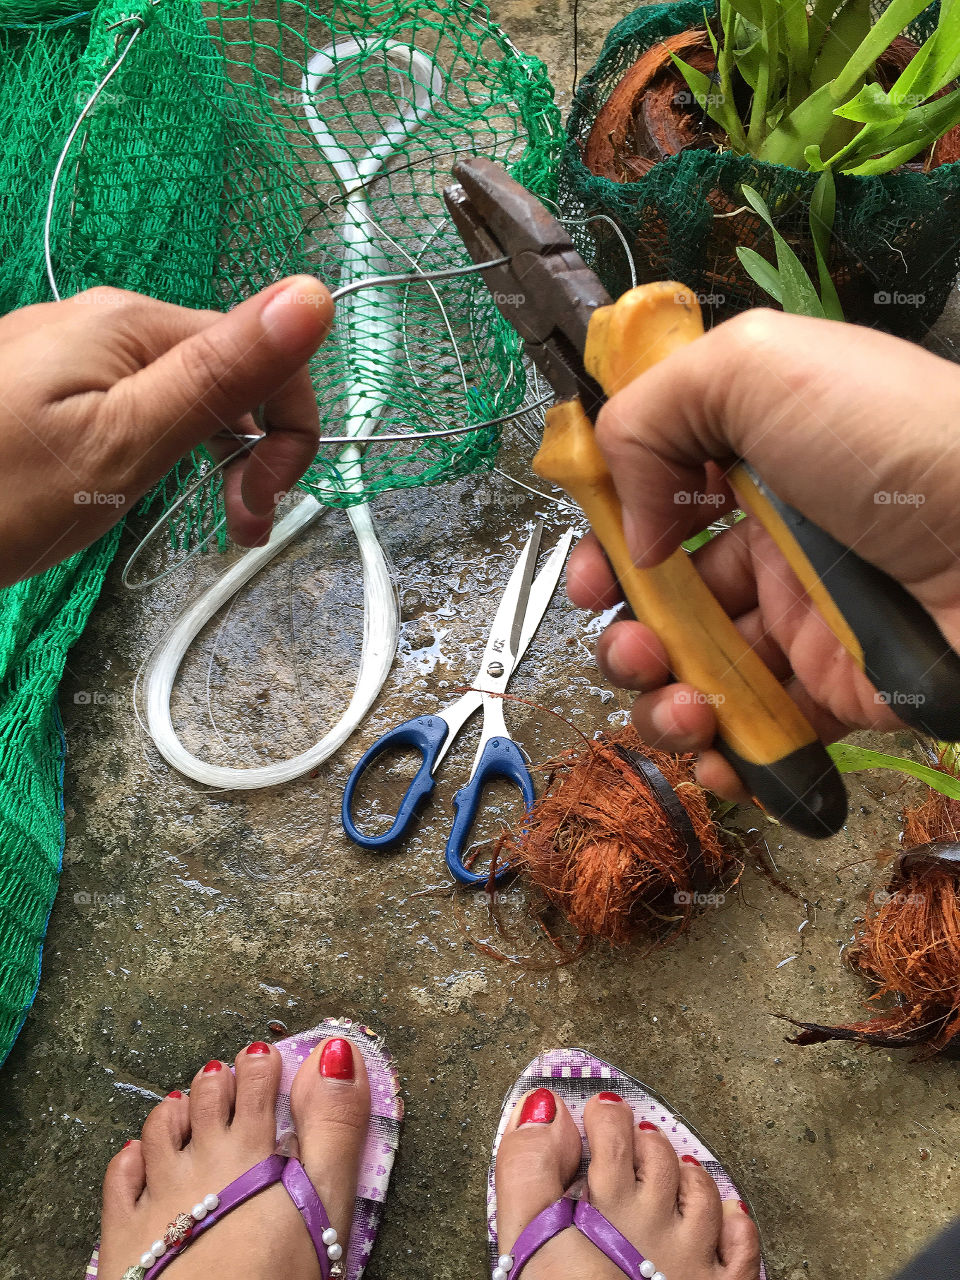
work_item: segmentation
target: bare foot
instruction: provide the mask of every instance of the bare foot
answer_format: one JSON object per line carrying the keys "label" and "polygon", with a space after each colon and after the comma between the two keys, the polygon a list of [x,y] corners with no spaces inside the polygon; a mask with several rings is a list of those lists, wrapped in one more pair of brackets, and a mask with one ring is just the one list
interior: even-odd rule
{"label": "bare foot", "polygon": [[[738,1201],[722,1202],[712,1176],[690,1156],[681,1163],[668,1139],[654,1127],[635,1125],[631,1108],[614,1093],[602,1093],[587,1101],[583,1118],[591,1152],[588,1180],[589,1201],[669,1280],[759,1280],[760,1248],[757,1227]],[[574,1180],[581,1156],[581,1136],[567,1108],[550,1090],[538,1088],[516,1105],[500,1144],[496,1167],[498,1241],[501,1253],[510,1254],[522,1229],[564,1194]],[[545,1245],[529,1261],[520,1280],[623,1280],[623,1272],[580,1232],[570,1227]]]}
{"label": "bare foot", "polygon": [[[102,1228],[98,1273],[102,1280],[116,1280],[139,1261],[179,1213],[188,1213],[206,1194],[214,1194],[276,1150],[275,1107],[282,1065],[278,1050],[258,1041],[236,1056],[236,1077],[223,1063],[211,1061],[195,1075],[188,1097],[175,1090],[148,1115],[140,1140],[128,1143],[109,1163],[104,1182]],[[369,1086],[362,1054],[345,1038],[325,1040],[302,1064],[291,1087],[291,1104],[299,1142],[298,1156],[319,1195],[346,1254],[354,1208],[359,1165],[369,1123]],[[275,1184],[229,1213],[184,1250],[163,1275],[171,1280],[209,1280],[213,1276],[245,1276],[245,1280],[281,1276],[288,1280],[318,1280],[321,1270],[307,1230],[284,1187]]]}

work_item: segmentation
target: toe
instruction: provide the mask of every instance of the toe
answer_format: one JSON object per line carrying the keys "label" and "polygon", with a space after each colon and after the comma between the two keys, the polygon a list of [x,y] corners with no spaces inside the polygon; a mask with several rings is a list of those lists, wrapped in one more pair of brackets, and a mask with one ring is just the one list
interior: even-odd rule
{"label": "toe", "polygon": [[636,1193],[636,1181],[633,1114],[629,1106],[616,1094],[602,1093],[588,1100],[584,1112],[584,1124],[590,1151],[589,1185],[592,1199],[600,1199],[604,1202],[615,1202]]}
{"label": "toe", "polygon": [[678,1207],[682,1220],[682,1230],[691,1240],[703,1242],[703,1257],[705,1262],[714,1262],[721,1224],[722,1208],[719,1190],[709,1172],[692,1156],[683,1156],[679,1168]]}
{"label": "toe", "polygon": [[758,1228],[741,1201],[731,1200],[722,1203],[722,1220],[717,1251],[723,1270],[724,1280],[758,1280],[761,1254]]}
{"label": "toe", "polygon": [[651,1128],[646,1121],[635,1129],[634,1154],[637,1180],[640,1184],[644,1199],[650,1207],[661,1213],[674,1212],[679,1186],[679,1160],[669,1140],[659,1129]]}
{"label": "toe", "polygon": [[233,1074],[220,1060],[210,1060],[194,1077],[190,1092],[190,1110],[191,1142],[201,1148],[211,1141],[219,1141],[231,1118],[235,1095],[235,1083]]}
{"label": "toe", "polygon": [[232,1129],[243,1134],[253,1145],[266,1147],[273,1151],[276,1134],[276,1103],[282,1069],[282,1060],[279,1051],[260,1041],[251,1044],[239,1053],[235,1060],[236,1093]]}
{"label": "toe", "polygon": [[150,1112],[143,1126],[141,1144],[143,1160],[148,1171],[158,1166],[166,1166],[172,1153],[179,1152],[188,1140],[190,1133],[190,1104],[186,1096],[179,1090],[173,1090]]}
{"label": "toe", "polygon": [[525,1095],[515,1107],[499,1146],[496,1164],[497,1217],[498,1239],[501,1252],[511,1252],[520,1232],[543,1210],[562,1196],[575,1178],[582,1154],[580,1134],[566,1106],[548,1089],[538,1089]]}
{"label": "toe", "polygon": [[146,1185],[146,1171],[141,1141],[130,1141],[108,1163],[103,1184],[103,1231],[105,1235],[118,1227],[133,1211]]}
{"label": "toe", "polygon": [[291,1105],[299,1142],[300,1158],[323,1203],[342,1244],[346,1245],[353,1216],[360,1162],[369,1128],[370,1104],[369,1083],[362,1054],[348,1039],[335,1037],[324,1042],[301,1066],[291,1087]]}

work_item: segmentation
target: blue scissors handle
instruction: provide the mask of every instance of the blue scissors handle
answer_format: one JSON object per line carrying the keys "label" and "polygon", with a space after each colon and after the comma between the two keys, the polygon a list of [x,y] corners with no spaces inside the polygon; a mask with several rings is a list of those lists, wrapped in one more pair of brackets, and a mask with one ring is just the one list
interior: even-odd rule
{"label": "blue scissors handle", "polygon": [[[480,885],[489,881],[489,875],[472,873],[464,864],[463,857],[477,813],[485,784],[496,778],[503,778],[515,783],[521,791],[528,813],[536,800],[533,783],[522,753],[513,741],[504,737],[493,737],[486,745],[473,775],[468,784],[457,792],[454,799],[455,819],[447,842],[445,854],[448,869],[459,882],[468,885]],[[510,870],[509,863],[496,872],[495,881],[499,883]]]}
{"label": "blue scissors handle", "polygon": [[[435,781],[433,773],[438,756],[449,731],[448,723],[439,716],[421,716],[402,723],[379,738],[364,754],[352,772],[345,788],[342,805],[342,822],[347,835],[357,844],[368,850],[387,850],[402,839],[413,821],[420,806],[433,789]],[[352,813],[353,797],[360,778],[369,765],[386,751],[411,746],[420,751],[423,757],[421,765],[401,801],[394,823],[386,833],[376,836],[367,835],[358,829],[353,820]]]}

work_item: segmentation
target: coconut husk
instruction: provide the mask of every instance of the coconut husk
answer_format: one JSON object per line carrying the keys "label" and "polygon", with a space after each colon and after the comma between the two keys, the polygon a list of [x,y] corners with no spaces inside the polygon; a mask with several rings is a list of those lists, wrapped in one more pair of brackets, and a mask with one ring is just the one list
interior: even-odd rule
{"label": "coconut husk", "polygon": [[740,863],[722,841],[710,812],[707,795],[694,778],[694,755],[669,755],[644,744],[632,726],[588,743],[583,750],[572,749],[547,764],[548,786],[522,826],[502,837],[498,849],[556,905],[584,939],[600,938],[622,946],[643,934],[658,943],[685,929],[699,902],[714,902],[713,891],[739,874]]}
{"label": "coconut husk", "polygon": [[792,1043],[807,1045],[833,1040],[851,1040],[888,1048],[914,1047],[922,1058],[941,1053],[960,1057],[960,803],[931,790],[925,801],[905,814],[904,843],[910,846],[900,855],[886,888],[875,893],[864,926],[847,957],[852,967],[877,987],[869,1003],[893,999],[896,1004],[866,1020],[833,1026],[791,1020],[800,1031]]}

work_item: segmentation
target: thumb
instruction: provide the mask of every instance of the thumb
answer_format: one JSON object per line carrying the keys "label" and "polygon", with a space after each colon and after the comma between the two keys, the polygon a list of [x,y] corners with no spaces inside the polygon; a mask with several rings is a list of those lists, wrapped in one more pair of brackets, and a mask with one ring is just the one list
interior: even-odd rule
{"label": "thumb", "polygon": [[296,453],[304,455],[304,468],[312,460],[318,429],[316,403],[303,367],[327,335],[333,320],[333,304],[326,286],[310,276],[296,276],[277,283],[178,343],[149,365],[116,383],[107,396],[109,415],[136,424],[140,438],[140,469],[153,475],[163,475],[179,458],[224,428],[233,428],[239,419],[260,405],[271,402],[282,390],[283,418],[275,430],[297,440]]}
{"label": "thumb", "polygon": [[[957,518],[941,462],[955,446],[955,410],[960,383],[957,367],[907,342],[858,326],[757,310],[720,325],[651,368],[607,403],[597,421],[597,436],[623,506],[624,531],[638,567],[657,565],[694,531],[705,526],[719,508],[711,496],[724,486],[714,461],[725,467],[744,457],[779,496],[843,543],[908,583],[953,565],[951,548],[957,543]],[[917,490],[915,506],[880,505],[886,490]]]}

